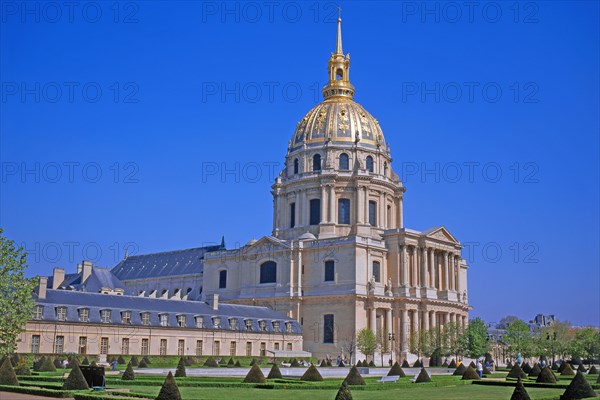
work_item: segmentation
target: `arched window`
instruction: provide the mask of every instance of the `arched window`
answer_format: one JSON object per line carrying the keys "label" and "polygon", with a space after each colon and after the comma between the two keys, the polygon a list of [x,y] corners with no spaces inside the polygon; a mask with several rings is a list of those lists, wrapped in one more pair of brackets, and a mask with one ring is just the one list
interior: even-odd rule
{"label": "arched window", "polygon": [[369,201],[369,224],[373,226],[377,226],[377,203],[374,201]]}
{"label": "arched window", "polygon": [[260,269],[260,284],[267,283],[275,283],[276,281],[277,264],[273,261],[268,261],[261,264]]}
{"label": "arched window", "polygon": [[227,272],[226,270],[223,270],[219,271],[219,289],[223,289],[226,288],[227,282]]}
{"label": "arched window", "polygon": [[335,279],[335,262],[332,260],[327,260],[329,261],[325,261],[325,274],[324,281],[328,282],[330,281],[334,281]]}
{"label": "arched window", "polygon": [[321,212],[320,214],[321,204],[320,199],[311,199],[309,203],[309,224],[312,225],[318,225],[321,221]]}
{"label": "arched window", "polygon": [[294,174],[298,174],[299,172],[299,161],[296,157],[296,159],[294,159],[294,163],[293,168]]}
{"label": "arched window", "polygon": [[315,154],[313,157],[313,171],[320,171],[321,169],[321,158],[320,154]]}
{"label": "arched window", "polygon": [[384,162],[384,175],[387,176],[388,167],[387,162]]}
{"label": "arched window", "polygon": [[371,156],[367,156],[366,159],[366,168],[369,172],[373,173],[374,172],[374,168],[373,159]]}
{"label": "arched window", "polygon": [[338,223],[341,224],[350,224],[350,200],[348,199],[339,199],[338,202]]}
{"label": "arched window", "polygon": [[343,153],[342,153],[339,158],[339,169],[342,170],[346,171],[349,170],[349,158],[347,154]]}
{"label": "arched window", "polygon": [[380,262],[378,261],[373,261],[373,265],[372,263],[373,269],[373,275],[375,282],[381,282],[381,273]]}

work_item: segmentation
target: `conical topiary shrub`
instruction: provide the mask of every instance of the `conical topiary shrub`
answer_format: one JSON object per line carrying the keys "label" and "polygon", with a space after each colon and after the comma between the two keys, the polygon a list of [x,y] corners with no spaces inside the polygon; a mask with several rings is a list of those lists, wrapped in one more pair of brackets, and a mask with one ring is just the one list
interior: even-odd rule
{"label": "conical topiary shrub", "polygon": [[463,374],[462,376],[462,380],[479,380],[481,379],[478,373],[475,369],[470,366],[469,366]]}
{"label": "conical topiary shrub", "polygon": [[363,367],[362,362],[360,359],[356,364],[356,367]]}
{"label": "conical topiary shrub", "polygon": [[206,367],[218,367],[218,363],[211,357],[208,357],[204,364],[202,364]]}
{"label": "conical topiary shrub", "polygon": [[300,367],[300,365],[297,359],[294,358],[291,363],[291,367]]}
{"label": "conical topiary shrub", "polygon": [[90,365],[89,364],[89,360],[86,355],[82,361],[81,365],[86,366]]}
{"label": "conical topiary shrub", "polygon": [[575,375],[575,373],[569,363],[564,363],[564,367],[562,368],[561,375],[564,376],[571,376]]}
{"label": "conical topiary shrub", "polygon": [[338,367],[345,367],[345,365],[343,361],[341,359],[340,362],[338,365]]}
{"label": "conical topiary shrub", "polygon": [[370,367],[376,367],[376,366],[373,360],[371,360],[368,365]]}
{"label": "conical topiary shrub", "polygon": [[415,383],[422,383],[431,382],[431,379],[425,368],[421,368],[421,370],[415,381]]}
{"label": "conical topiary shrub", "polygon": [[176,382],[170,370],[161,388],[156,400],[182,400],[182,398]]}
{"label": "conical topiary shrub", "polygon": [[598,370],[595,365],[592,365],[589,370],[588,373],[588,374],[593,375],[599,374]]}
{"label": "conical topiary shrub", "polygon": [[404,368],[410,368],[410,366],[407,360],[405,360],[407,359],[403,360],[401,367]]}
{"label": "conical topiary shrub", "polygon": [[282,375],[280,370],[278,367],[277,363],[274,363],[271,368],[267,377],[267,379],[282,379]]}
{"label": "conical topiary shrub", "polygon": [[231,357],[228,362],[227,365],[228,368],[233,368],[235,365],[235,363],[232,357]]}
{"label": "conical topiary shrub", "polygon": [[30,370],[27,364],[25,359],[24,359],[19,362],[19,363],[14,369],[16,375],[28,376],[32,375]]}
{"label": "conical topiary shrub", "polygon": [[143,359],[139,362],[138,367],[139,368],[147,368],[147,364],[145,360],[146,359]]}
{"label": "conical topiary shrub", "polygon": [[336,395],[335,400],[353,400],[352,395],[345,380],[344,379],[341,386]]}
{"label": "conical topiary shrub", "polygon": [[583,364],[579,364],[578,368],[577,369],[578,372],[586,373],[587,371],[587,370]]}
{"label": "conical topiary shrub", "polygon": [[20,364],[21,358],[17,353],[16,353],[11,356],[10,355],[10,360],[13,367],[14,368],[15,368]]}
{"label": "conical topiary shrub", "polygon": [[[332,367],[332,364],[331,360],[328,359],[326,363],[327,368],[328,367]],[[341,359],[340,362],[342,362]]]}
{"label": "conical topiary shrub", "polygon": [[139,361],[137,357],[137,356],[133,355],[130,361],[130,362],[133,367],[137,367],[139,365]]}
{"label": "conical topiary shrub", "polygon": [[265,378],[263,373],[259,366],[255,363],[251,368],[246,376],[243,381],[245,383],[264,383],[266,382],[266,378]]}
{"label": "conical topiary shrub", "polygon": [[420,360],[418,359],[414,362],[413,367],[414,368],[422,368],[423,366]]}
{"label": "conical topiary shrub", "polygon": [[366,384],[363,378],[356,367],[354,365],[350,370],[344,381],[345,382],[349,385],[366,385]]}
{"label": "conical topiary shrub", "polygon": [[59,369],[62,368],[62,361],[61,359],[57,357],[58,358],[54,358],[53,363],[55,368]]}
{"label": "conical topiary shrub", "polygon": [[185,377],[187,376],[185,367],[186,363],[185,359],[183,357],[179,360],[174,377]]}
{"label": "conical topiary shrub", "polygon": [[319,366],[322,367],[326,367],[327,365],[327,363],[325,359],[323,359],[320,364]]}
{"label": "conical topiary shrub", "polygon": [[540,372],[541,374],[541,369],[539,364],[537,362],[533,367],[528,374],[529,377],[531,378],[539,376]]}
{"label": "conical topiary shrub", "polygon": [[122,355],[119,355],[119,356],[117,360],[118,364],[125,364],[125,360]]}
{"label": "conical topiary shrub", "polygon": [[80,365],[79,359],[76,357],[71,357],[68,361],[67,368],[71,368],[70,369],[74,368],[75,365]]}
{"label": "conical topiary shrub", "polygon": [[552,363],[551,368],[553,371],[557,371],[559,367],[558,363],[556,361]]}
{"label": "conical topiary shrub", "polygon": [[521,379],[519,378],[516,386],[511,397],[511,400],[530,400],[530,398],[523,384]]}
{"label": "conical topiary shrub", "polygon": [[562,361],[559,366],[557,370],[559,373],[563,373],[562,372],[566,365],[567,364],[566,361]]}
{"label": "conical topiary shrub", "polygon": [[135,375],[131,362],[129,362],[121,378],[123,380],[133,380],[135,379]]}
{"label": "conical topiary shrub", "polygon": [[406,376],[403,370],[400,366],[400,364],[396,361],[388,373],[387,376],[395,376],[404,377]]}
{"label": "conical topiary shrub", "polygon": [[511,361],[509,361],[506,366],[506,368],[510,370],[511,368],[512,370],[513,365]]}
{"label": "conical topiary shrub", "polygon": [[307,370],[305,372],[300,379],[300,380],[307,381],[322,381],[323,379],[317,368],[313,365],[311,364]]}
{"label": "conical topiary shrub", "polygon": [[442,363],[441,367],[446,368],[449,366],[448,361],[447,363],[447,359]]}
{"label": "conical topiary shrub", "polygon": [[62,389],[65,390],[85,390],[90,389],[79,367],[79,365],[75,365],[75,367],[71,371],[63,384]]}
{"label": "conical topiary shrub", "polygon": [[547,366],[541,370],[541,371],[537,377],[536,382],[539,383],[556,383],[557,381],[555,376],[551,369]]}
{"label": "conical topiary shrub", "polygon": [[56,368],[51,358],[49,357],[45,357],[42,363],[38,369],[38,371],[43,372],[55,372]]}
{"label": "conical topiary shrub", "polygon": [[237,367],[241,367],[240,361],[238,360],[236,361],[234,366]]}
{"label": "conical topiary shrub", "polygon": [[97,365],[96,361],[95,360],[91,362],[90,365],[92,367],[96,367]]}
{"label": "conical topiary shrub", "polygon": [[527,376],[517,363],[515,363],[509,372],[507,376],[507,378],[511,378],[516,379],[520,378],[523,379],[527,378]]}
{"label": "conical topiary shrub", "polygon": [[145,361],[146,365],[150,365],[151,363],[151,362],[148,356],[144,356],[143,359]]}
{"label": "conical topiary shrub", "polygon": [[19,382],[16,374],[9,357],[5,357],[0,367],[0,385],[19,386]]}
{"label": "conical topiary shrub", "polygon": [[521,368],[526,374],[530,374],[528,373],[531,372],[532,368],[529,364],[529,363],[524,362]]}
{"label": "conical topiary shrub", "polygon": [[461,363],[455,370],[453,374],[453,375],[458,376],[462,376],[465,372],[467,369],[467,368],[464,363]]}
{"label": "conical topiary shrub", "polygon": [[475,361],[471,361],[469,365],[470,366],[474,368],[475,370],[476,368],[476,364],[473,362]]}
{"label": "conical topiary shrub", "polygon": [[583,373],[578,371],[565,391],[560,397],[560,400],[571,400],[588,398],[593,397],[599,397],[592,388],[585,377]]}
{"label": "conical topiary shrub", "polygon": [[448,366],[448,368],[456,369],[455,368],[457,367],[456,363],[454,359],[453,358]]}

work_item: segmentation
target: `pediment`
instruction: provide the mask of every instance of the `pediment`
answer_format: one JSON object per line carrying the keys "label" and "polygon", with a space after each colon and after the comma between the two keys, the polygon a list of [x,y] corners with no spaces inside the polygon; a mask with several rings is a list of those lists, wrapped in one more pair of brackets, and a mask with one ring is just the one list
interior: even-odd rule
{"label": "pediment", "polygon": [[271,236],[265,236],[260,239],[254,243],[246,246],[244,249],[244,255],[257,254],[261,254],[272,253],[276,251],[285,250],[289,250],[290,246],[286,243],[282,241]]}
{"label": "pediment", "polygon": [[458,245],[460,243],[445,227],[442,226],[438,227],[434,227],[427,231],[423,232],[424,236],[434,239],[440,240],[442,241],[451,242]]}

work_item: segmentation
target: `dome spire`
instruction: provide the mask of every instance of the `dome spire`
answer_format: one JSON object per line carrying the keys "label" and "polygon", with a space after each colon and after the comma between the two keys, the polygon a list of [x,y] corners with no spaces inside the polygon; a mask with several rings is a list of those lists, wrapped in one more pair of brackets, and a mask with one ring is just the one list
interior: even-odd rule
{"label": "dome spire", "polygon": [[328,64],[329,76],[328,84],[324,87],[322,91],[324,99],[335,98],[342,98],[353,99],[354,93],[354,88],[349,80],[349,76],[350,54],[344,55],[342,47],[341,16],[341,10],[338,6],[338,12],[336,45],[335,52],[331,54]]}
{"label": "dome spire", "polygon": [[338,55],[343,55],[342,44],[341,18],[341,8],[338,6],[337,34],[336,49],[335,54]]}

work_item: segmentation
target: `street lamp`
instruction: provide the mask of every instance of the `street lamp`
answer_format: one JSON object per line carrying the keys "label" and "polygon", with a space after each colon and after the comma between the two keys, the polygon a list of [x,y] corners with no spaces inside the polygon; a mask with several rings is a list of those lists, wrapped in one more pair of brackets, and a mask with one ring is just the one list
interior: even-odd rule
{"label": "street lamp", "polygon": [[393,358],[394,342],[395,338],[394,333],[390,333],[392,332],[388,333],[388,339],[390,342],[390,357],[389,362],[390,366],[391,366],[393,362]]}

